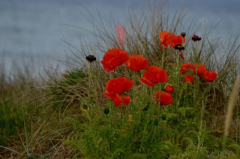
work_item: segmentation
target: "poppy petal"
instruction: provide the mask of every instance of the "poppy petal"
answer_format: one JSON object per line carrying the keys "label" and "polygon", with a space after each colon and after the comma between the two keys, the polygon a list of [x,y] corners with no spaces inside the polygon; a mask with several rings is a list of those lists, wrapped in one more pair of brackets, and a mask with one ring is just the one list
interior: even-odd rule
{"label": "poppy petal", "polygon": [[143,69],[146,69],[148,66],[148,60],[145,58],[139,55],[134,55],[131,57],[130,58],[126,63],[126,66],[135,71],[139,71]]}
{"label": "poppy petal", "polygon": [[128,53],[121,49],[117,49],[113,48],[114,49],[110,49],[104,54],[103,59],[101,62],[105,71],[109,72],[117,69],[117,66],[119,66],[126,62],[131,57],[128,54]]}

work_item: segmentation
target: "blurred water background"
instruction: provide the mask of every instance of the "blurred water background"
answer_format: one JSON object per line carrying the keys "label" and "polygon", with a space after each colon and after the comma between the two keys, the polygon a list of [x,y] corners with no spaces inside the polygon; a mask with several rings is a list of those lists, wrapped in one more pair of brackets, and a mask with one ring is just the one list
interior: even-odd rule
{"label": "blurred water background", "polygon": [[[107,18],[111,16],[117,22],[123,22],[128,9],[131,5],[132,10],[138,10],[143,6],[146,1],[144,0],[82,0],[0,0],[0,68],[2,72],[5,68],[6,73],[10,73],[14,61],[20,68],[24,65],[35,66],[35,70],[33,76],[35,76],[46,67],[55,66],[59,64],[61,70],[65,69],[64,63],[58,63],[56,59],[65,61],[65,55],[70,56],[71,53],[67,50],[67,46],[65,41],[77,48],[80,48],[80,38],[84,38],[91,42],[94,37],[87,34],[86,30],[82,30],[76,27],[84,28],[91,31],[93,29],[89,19],[89,14],[87,10],[94,16],[102,15]],[[197,18],[196,23],[205,23],[208,27],[212,27],[218,24],[217,28],[215,28],[212,35],[216,35],[220,33],[239,32],[240,20],[240,1],[236,0],[190,0],[170,0],[167,7],[168,13],[174,13],[181,10],[184,6],[187,12],[186,19]],[[149,4],[153,2],[149,0]]]}

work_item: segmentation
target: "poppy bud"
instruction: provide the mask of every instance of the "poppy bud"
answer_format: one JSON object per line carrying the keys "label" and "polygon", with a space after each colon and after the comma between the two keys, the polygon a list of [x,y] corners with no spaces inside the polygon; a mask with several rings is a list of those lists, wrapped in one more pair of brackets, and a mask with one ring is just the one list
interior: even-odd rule
{"label": "poppy bud", "polygon": [[109,113],[109,109],[107,108],[104,109],[104,114],[108,115],[107,114]]}
{"label": "poppy bud", "polygon": [[179,44],[178,44],[173,48],[180,51],[185,49],[185,47]]}
{"label": "poppy bud", "polygon": [[170,85],[167,85],[165,91],[169,93],[175,92],[174,91],[174,86]]}
{"label": "poppy bud", "polygon": [[96,60],[96,57],[92,55],[88,55],[87,57],[86,55],[86,59],[90,62],[92,62]]}
{"label": "poppy bud", "polygon": [[183,38],[187,35],[186,34],[185,32],[182,32],[181,35]]}
{"label": "poppy bud", "polygon": [[158,119],[154,119],[154,124],[156,127],[159,123]]}
{"label": "poppy bud", "polygon": [[192,39],[195,43],[195,41],[200,41],[201,39],[201,37],[200,37],[195,34],[194,34],[192,38]]}
{"label": "poppy bud", "polygon": [[166,114],[162,114],[162,120],[166,120]]}

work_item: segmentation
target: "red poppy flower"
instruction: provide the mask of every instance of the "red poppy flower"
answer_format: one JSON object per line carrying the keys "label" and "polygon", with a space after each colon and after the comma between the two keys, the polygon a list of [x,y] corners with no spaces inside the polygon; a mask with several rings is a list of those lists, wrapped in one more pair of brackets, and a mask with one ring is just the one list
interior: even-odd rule
{"label": "red poppy flower", "polygon": [[101,62],[103,65],[104,70],[108,72],[112,71],[117,69],[117,66],[119,66],[123,64],[124,63],[129,60],[130,57],[128,53],[121,49],[117,49],[113,48],[115,49],[110,49],[104,54],[103,59]]}
{"label": "red poppy flower", "polygon": [[194,78],[192,76],[188,75],[186,75],[184,79],[185,84],[188,80],[189,81],[192,83],[194,80]]}
{"label": "red poppy flower", "polygon": [[177,35],[179,36],[172,34],[174,33],[170,33],[167,31],[163,31],[161,32],[160,33],[160,41],[163,45],[164,43],[164,47],[159,46],[159,48],[164,48],[164,49],[168,47],[169,43],[174,49],[176,45],[182,45],[183,43],[184,41],[185,43],[185,36],[183,39],[181,35]]}
{"label": "red poppy flower", "polygon": [[171,40],[170,44],[174,49],[176,45],[182,45],[183,43],[183,39],[184,39],[184,43],[185,42],[185,38],[183,38],[182,37],[181,35],[175,36],[177,35],[173,36],[172,40]]}
{"label": "red poppy flower", "polygon": [[201,65],[196,64],[197,70],[197,75],[201,76],[199,77],[204,77],[206,71],[207,71],[204,64],[199,64]]}
{"label": "red poppy flower", "polygon": [[159,48],[164,48],[164,49],[168,47],[168,46],[171,42],[172,38],[175,36],[172,32],[171,34],[167,31],[166,30],[161,32],[160,31],[159,37],[160,35],[160,41],[163,45],[164,43],[164,47],[159,46]]}
{"label": "red poppy flower", "polygon": [[166,89],[164,90],[169,93],[175,92],[174,91],[174,86],[172,85],[167,85]]}
{"label": "red poppy flower", "polygon": [[120,96],[117,94],[113,100],[112,102],[115,104],[115,107],[119,107],[120,106],[124,107],[130,103],[130,96]]}
{"label": "red poppy flower", "polygon": [[172,103],[173,103],[172,95],[171,94],[164,91],[158,91],[154,93],[152,99],[156,99],[157,104],[159,104],[159,96],[160,98],[160,104],[163,105],[168,105]]}
{"label": "red poppy flower", "polygon": [[116,96],[117,95],[119,94],[112,93],[108,93],[106,90],[106,93],[102,94],[105,96],[103,97],[109,98],[113,100]]}
{"label": "red poppy flower", "polygon": [[163,83],[168,81],[168,76],[167,72],[163,69],[156,66],[150,66],[147,71],[146,70],[143,74],[144,77],[140,78],[141,81],[145,84],[146,84],[151,87],[154,86],[159,83]]}
{"label": "red poppy flower", "polygon": [[195,74],[195,66],[193,65],[190,64],[192,63],[183,63],[181,64],[182,66],[180,71],[183,75],[184,74],[189,71],[186,70],[189,69],[190,69],[194,71]]}
{"label": "red poppy flower", "polygon": [[130,58],[126,63],[126,66],[135,71],[139,71],[147,68],[149,64],[148,65],[148,60],[145,58],[139,55],[134,55],[131,57]]}
{"label": "red poppy flower", "polygon": [[106,93],[103,95],[106,97],[108,97],[112,99],[116,96],[113,94],[120,94],[125,92],[131,89],[133,85],[133,81],[128,79],[129,78],[124,77],[121,77],[113,79],[109,80],[106,84],[106,88],[105,89]]}
{"label": "red poppy flower", "polygon": [[211,82],[213,82],[217,77],[217,73],[213,71],[206,71],[204,76],[205,76],[206,81]]}

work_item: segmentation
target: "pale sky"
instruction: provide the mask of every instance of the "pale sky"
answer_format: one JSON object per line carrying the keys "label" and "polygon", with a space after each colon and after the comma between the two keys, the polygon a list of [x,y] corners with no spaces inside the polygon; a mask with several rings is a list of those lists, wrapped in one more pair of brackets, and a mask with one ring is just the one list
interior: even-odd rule
{"label": "pale sky", "polygon": [[[69,26],[78,26],[91,30],[92,29],[88,14],[84,7],[94,16],[97,17],[98,13],[96,9],[103,15],[107,17],[112,16],[116,22],[123,22],[127,11],[130,6],[136,11],[140,9],[146,1],[144,0],[0,0],[0,53],[4,51],[6,61],[10,61],[13,59],[17,59],[20,57],[28,57],[29,53],[31,53],[36,61],[43,56],[59,57],[60,53],[62,56],[66,51],[66,46],[62,40],[63,38],[71,44],[79,48],[79,36],[87,36],[86,32]],[[213,26],[220,22],[215,30],[214,34],[231,31],[234,31],[240,34],[240,0],[169,0],[167,7],[167,12],[172,13],[178,12],[185,6],[185,11],[188,11],[185,19],[197,17],[199,23],[204,21],[209,26]],[[152,4],[153,0],[147,0]],[[162,0],[157,0],[158,2]]]}

